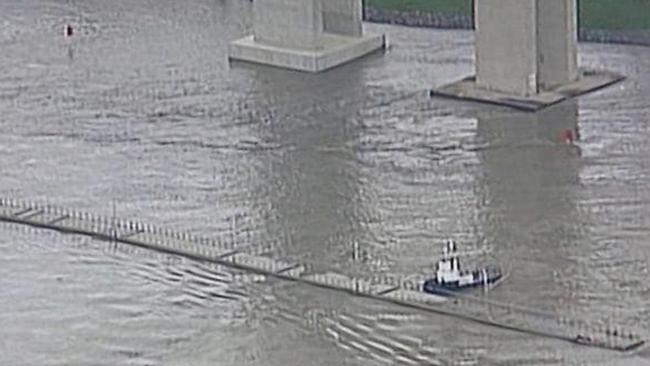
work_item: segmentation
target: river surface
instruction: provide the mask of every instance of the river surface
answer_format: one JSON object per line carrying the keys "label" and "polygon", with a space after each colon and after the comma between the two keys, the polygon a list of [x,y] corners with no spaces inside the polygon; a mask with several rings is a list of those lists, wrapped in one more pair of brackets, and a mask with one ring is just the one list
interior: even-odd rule
{"label": "river surface", "polygon": [[[366,24],[366,31],[387,34],[390,49],[318,76],[227,61],[227,42],[245,34],[251,23],[249,0],[4,0],[0,1],[0,195],[134,219],[210,237],[227,236],[243,245],[267,246],[269,255],[348,275],[408,275],[429,273],[446,237],[455,238],[465,250],[486,249],[490,255],[470,259],[470,263],[497,261],[510,271],[508,280],[485,296],[498,301],[594,320],[605,320],[650,338],[650,143],[650,48],[614,45],[580,44],[581,66],[612,70],[629,76],[624,82],[534,115],[497,107],[427,97],[426,90],[473,73],[473,33]],[[650,353],[646,348],[628,355],[510,332],[299,285],[261,279],[217,266],[83,238],[0,224],[0,365],[648,365]],[[62,37],[68,22],[76,27],[73,38]],[[355,241],[361,254],[352,256]]]}

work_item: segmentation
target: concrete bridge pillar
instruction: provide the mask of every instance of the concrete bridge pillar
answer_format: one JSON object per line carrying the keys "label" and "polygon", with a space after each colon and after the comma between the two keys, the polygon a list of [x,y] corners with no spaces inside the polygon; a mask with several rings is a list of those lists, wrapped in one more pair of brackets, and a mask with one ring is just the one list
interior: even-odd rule
{"label": "concrete bridge pillar", "polygon": [[265,0],[255,0],[253,7],[254,16],[253,33],[253,40],[261,45],[313,50],[320,48],[323,31],[323,15],[320,1],[308,0],[285,0],[281,1]]}
{"label": "concrete bridge pillar", "polygon": [[254,16],[253,34],[230,44],[229,59],[248,61],[304,71],[317,72],[325,70],[360,57],[384,46],[384,37],[380,35],[362,35],[362,7],[361,0],[254,0],[253,6]]}
{"label": "concrete bridge pillar", "polygon": [[476,12],[476,60],[477,82],[481,87],[518,95],[532,95],[557,86],[573,82],[578,79],[577,66],[577,42],[576,5],[575,0],[481,0],[475,2]]}
{"label": "concrete bridge pillar", "polygon": [[536,110],[574,96],[597,89],[622,79],[620,75],[604,72],[580,71],[577,66],[577,15],[576,0],[474,0],[475,18],[476,76],[461,81],[432,91],[433,94],[506,105],[529,110]]}
{"label": "concrete bridge pillar", "polygon": [[345,35],[355,37],[362,37],[362,2],[354,0],[322,0],[323,12],[323,19],[324,31],[329,33]]}

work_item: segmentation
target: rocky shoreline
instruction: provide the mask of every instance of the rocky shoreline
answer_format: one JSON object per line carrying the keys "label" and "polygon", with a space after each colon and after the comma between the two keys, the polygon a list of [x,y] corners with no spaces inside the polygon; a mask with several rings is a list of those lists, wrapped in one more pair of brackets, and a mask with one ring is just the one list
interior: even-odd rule
{"label": "rocky shoreline", "polygon": [[[382,23],[407,26],[436,28],[445,29],[473,29],[473,18],[464,14],[440,13],[414,10],[412,11],[405,11],[391,10],[372,7],[365,7],[364,12],[365,20],[369,22]],[[588,29],[579,29],[579,40],[583,42],[615,43],[643,45],[650,46],[650,30],[610,30]]]}

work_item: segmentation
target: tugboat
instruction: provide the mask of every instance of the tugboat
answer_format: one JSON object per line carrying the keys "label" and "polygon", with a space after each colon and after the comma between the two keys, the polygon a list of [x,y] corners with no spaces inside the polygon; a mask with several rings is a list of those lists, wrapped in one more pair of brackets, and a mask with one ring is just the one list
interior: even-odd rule
{"label": "tugboat", "polygon": [[473,288],[480,287],[487,287],[494,284],[503,277],[501,269],[495,266],[488,266],[470,271],[462,271],[460,265],[456,245],[452,239],[447,241],[443,257],[436,265],[435,278],[428,279],[424,282],[423,291],[427,293],[445,296],[452,296],[459,292]]}

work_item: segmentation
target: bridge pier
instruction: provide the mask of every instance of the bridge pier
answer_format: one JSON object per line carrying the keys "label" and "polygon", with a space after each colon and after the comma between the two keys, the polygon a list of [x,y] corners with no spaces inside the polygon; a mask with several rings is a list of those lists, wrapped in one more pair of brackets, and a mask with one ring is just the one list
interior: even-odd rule
{"label": "bridge pier", "polygon": [[474,2],[475,8],[475,31],[476,75],[447,86],[432,90],[432,94],[504,105],[527,110],[537,110],[569,98],[598,89],[621,80],[622,76],[607,72],[579,70],[577,66],[577,13],[576,0],[478,0]]}
{"label": "bridge pier", "polygon": [[254,20],[253,34],[230,43],[229,58],[309,72],[320,72],[350,61],[384,47],[385,41],[383,35],[362,35],[362,7],[361,0],[255,0],[253,4]]}

